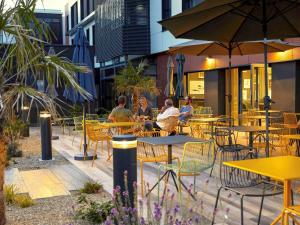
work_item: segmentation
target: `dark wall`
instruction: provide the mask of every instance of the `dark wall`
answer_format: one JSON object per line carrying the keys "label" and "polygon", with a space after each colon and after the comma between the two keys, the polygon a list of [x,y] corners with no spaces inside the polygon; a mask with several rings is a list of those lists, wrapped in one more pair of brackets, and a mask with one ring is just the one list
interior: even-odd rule
{"label": "dark wall", "polygon": [[205,103],[204,101],[205,106],[210,107],[212,108],[214,116],[215,115],[224,115],[225,113],[225,72],[222,70],[212,70],[214,71],[209,71],[205,72]]}
{"label": "dark wall", "polygon": [[51,43],[54,44],[63,44],[63,29],[62,22],[63,24],[62,18],[62,14],[44,13],[35,13],[36,16],[39,20],[48,25],[51,31]]}
{"label": "dark wall", "polygon": [[[299,104],[295,101],[300,99],[296,94],[299,96],[299,91],[296,92],[296,79],[300,74],[299,66],[299,62],[292,61],[294,62],[284,62],[280,63],[272,64],[272,99],[276,102],[272,106],[272,108],[277,109],[283,111],[293,111],[291,112],[299,111]],[[299,82],[299,77],[298,80]]]}

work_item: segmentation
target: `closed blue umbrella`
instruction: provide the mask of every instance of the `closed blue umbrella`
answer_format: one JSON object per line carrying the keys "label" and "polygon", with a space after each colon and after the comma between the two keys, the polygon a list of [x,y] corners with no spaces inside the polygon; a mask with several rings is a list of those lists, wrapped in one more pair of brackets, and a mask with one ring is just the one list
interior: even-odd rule
{"label": "closed blue umbrella", "polygon": [[177,64],[177,78],[176,93],[176,97],[179,98],[185,96],[185,92],[183,82],[184,74],[184,70],[185,56],[182,54],[177,54],[176,58]]}
{"label": "closed blue umbrella", "polygon": [[78,27],[75,37],[74,42],[75,47],[72,59],[73,63],[78,65],[85,66],[89,69],[89,73],[77,73],[77,80],[80,86],[84,89],[90,94],[90,98],[88,100],[77,91],[72,88],[66,88],[64,92],[64,97],[70,100],[74,103],[78,102],[82,103],[83,107],[83,119],[84,125],[83,123],[84,133],[84,156],[75,156],[75,159],[79,160],[86,159],[92,159],[92,156],[88,156],[86,150],[87,150],[86,139],[86,131],[85,120],[86,114],[84,102],[88,101],[92,101],[92,100],[97,98],[95,84],[94,76],[92,68],[93,68],[88,47],[89,44],[82,27]]}
{"label": "closed blue umbrella", "polygon": [[171,56],[170,55],[168,59],[167,70],[167,83],[165,89],[165,93],[164,91],[165,96],[169,97],[174,95],[173,77],[174,73],[174,64]]}

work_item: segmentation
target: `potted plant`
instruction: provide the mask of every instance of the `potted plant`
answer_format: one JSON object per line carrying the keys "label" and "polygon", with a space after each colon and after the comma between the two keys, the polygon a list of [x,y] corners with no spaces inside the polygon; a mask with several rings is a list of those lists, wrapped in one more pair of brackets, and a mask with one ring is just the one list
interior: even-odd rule
{"label": "potted plant", "polygon": [[59,85],[67,85],[72,87],[78,91],[81,95],[87,97],[88,93],[83,90],[77,82],[76,77],[76,72],[87,72],[87,67],[78,66],[71,63],[68,59],[60,57],[57,55],[48,55],[44,49],[44,44],[50,42],[50,30],[36,18],[34,12],[37,0],[19,0],[15,2],[14,6],[9,8],[5,5],[5,1],[1,1],[0,6],[0,31],[11,41],[7,44],[0,45],[0,225],[5,224],[5,213],[3,196],[4,171],[6,160],[6,153],[5,132],[2,126],[15,118],[19,107],[22,107],[27,100],[31,103],[38,104],[40,108],[49,111],[54,118],[57,114],[57,105],[54,99],[46,94],[34,88],[30,81],[35,81],[39,79],[39,74],[43,73],[50,87],[54,85],[56,80]]}

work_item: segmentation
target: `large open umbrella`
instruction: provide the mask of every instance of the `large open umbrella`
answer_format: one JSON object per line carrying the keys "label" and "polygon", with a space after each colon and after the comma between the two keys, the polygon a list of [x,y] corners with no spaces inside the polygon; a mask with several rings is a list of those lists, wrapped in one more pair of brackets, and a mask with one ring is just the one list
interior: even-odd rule
{"label": "large open umbrella", "polygon": [[[231,92],[231,77],[232,59],[232,55],[241,55],[260,54],[264,52],[264,42],[260,41],[244,42],[240,42],[230,43],[220,42],[206,41],[194,40],[190,41],[174,46],[170,47],[169,52],[172,54],[186,54],[199,56],[202,55],[210,56],[215,55],[228,55],[229,59],[229,87],[228,94],[229,118],[231,118],[231,103],[232,99]],[[268,52],[281,52],[298,47],[300,46],[293,45],[279,40],[271,40],[267,42]]]}
{"label": "large open umbrella", "polygon": [[84,89],[90,94],[91,98],[87,99],[78,92],[72,88],[66,88],[64,92],[64,97],[70,100],[74,103],[78,102],[82,103],[83,111],[83,125],[84,145],[83,143],[84,151],[84,155],[76,155],[75,158],[76,160],[80,160],[84,159],[89,160],[93,158],[93,156],[89,156],[87,153],[86,129],[85,119],[86,117],[85,102],[90,101],[96,98],[96,91],[93,71],[92,67],[93,68],[89,51],[88,46],[89,45],[83,29],[82,27],[79,27],[75,35],[74,43],[75,47],[72,59],[72,62],[75,64],[85,66],[89,68],[89,73],[77,73],[77,80],[80,86]]}
{"label": "large open umbrella", "polygon": [[176,92],[176,96],[178,99],[186,95],[183,83],[184,73],[184,68],[185,58],[183,54],[177,54],[176,58],[177,64],[177,79]]}
{"label": "large open umbrella", "polygon": [[[266,44],[268,39],[279,39],[300,36],[300,21],[298,17],[300,9],[300,0],[210,0],[206,0],[198,5],[178,15],[171,17],[161,22],[163,26],[169,30],[175,37],[192,39],[218,41],[230,43],[245,41],[264,40]],[[268,91],[268,73],[267,68],[268,64],[267,55],[268,47],[265,43],[264,48],[265,76],[265,94],[264,105],[266,112],[266,155],[269,156],[269,112],[271,100]]]}
{"label": "large open umbrella", "polygon": [[167,82],[164,93],[165,95],[165,96],[169,97],[174,95],[173,77],[174,75],[174,64],[171,56],[168,57],[167,68]]}

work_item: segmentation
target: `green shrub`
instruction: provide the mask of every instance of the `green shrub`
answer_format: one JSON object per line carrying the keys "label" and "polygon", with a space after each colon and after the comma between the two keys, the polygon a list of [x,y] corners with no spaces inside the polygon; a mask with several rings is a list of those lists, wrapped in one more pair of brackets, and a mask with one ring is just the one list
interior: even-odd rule
{"label": "green shrub", "polygon": [[80,188],[80,193],[84,193],[88,194],[99,193],[101,190],[102,192],[103,187],[102,185],[96,182],[87,182],[81,190]]}
{"label": "green shrub", "polygon": [[13,204],[15,201],[16,195],[18,191],[18,190],[15,185],[5,185],[4,188],[4,198],[6,203],[9,204]]}
{"label": "green shrub", "polygon": [[17,205],[22,208],[26,208],[31,206],[35,204],[33,200],[27,195],[17,195],[14,200],[16,205]]}
{"label": "green shrub", "polygon": [[113,207],[113,205],[112,201],[102,202],[104,203],[98,203],[94,201],[88,200],[85,195],[80,195],[77,202],[78,202],[79,206],[77,210],[76,209],[75,218],[80,219],[88,221],[94,224],[101,224],[105,222]]}

